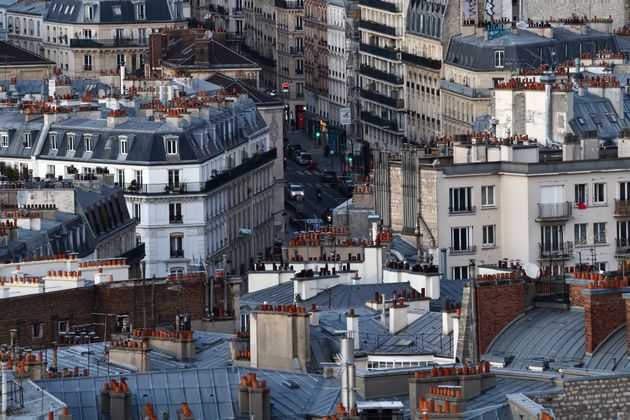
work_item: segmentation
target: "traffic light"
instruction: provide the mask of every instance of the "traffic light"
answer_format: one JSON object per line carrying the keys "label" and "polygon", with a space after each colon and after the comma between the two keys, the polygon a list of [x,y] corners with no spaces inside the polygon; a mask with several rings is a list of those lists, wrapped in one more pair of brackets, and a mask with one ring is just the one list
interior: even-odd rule
{"label": "traffic light", "polygon": [[352,154],[350,154],[347,156],[347,160],[350,165],[352,165],[353,161],[353,157]]}
{"label": "traffic light", "polygon": [[319,139],[321,135],[321,132],[318,130],[316,130],[315,135],[316,139]]}

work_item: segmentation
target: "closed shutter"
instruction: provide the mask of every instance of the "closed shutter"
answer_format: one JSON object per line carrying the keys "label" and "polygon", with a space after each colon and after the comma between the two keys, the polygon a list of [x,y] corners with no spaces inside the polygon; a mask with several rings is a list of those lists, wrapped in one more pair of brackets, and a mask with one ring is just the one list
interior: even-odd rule
{"label": "closed shutter", "polygon": [[540,203],[544,204],[559,203],[564,202],[564,190],[563,186],[544,186],[540,188]]}

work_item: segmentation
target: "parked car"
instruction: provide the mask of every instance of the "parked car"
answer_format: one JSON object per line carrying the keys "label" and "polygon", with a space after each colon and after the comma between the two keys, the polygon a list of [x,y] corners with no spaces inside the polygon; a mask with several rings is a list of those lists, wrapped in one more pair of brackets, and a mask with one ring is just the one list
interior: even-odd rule
{"label": "parked car", "polygon": [[352,177],[342,177],[341,179],[340,177],[338,182],[337,187],[341,194],[345,196],[351,196],[354,190],[355,185],[354,180]]}
{"label": "parked car", "polygon": [[291,184],[290,186],[289,184],[288,194],[290,199],[295,200],[299,197],[303,200],[305,196],[305,194],[304,190],[302,186],[298,184]]}
{"label": "parked car", "polygon": [[310,153],[302,151],[302,152],[299,153],[297,157],[296,162],[301,165],[305,165],[312,160],[312,157]]}
{"label": "parked car", "polygon": [[336,184],[337,182],[337,175],[335,171],[328,170],[324,169],[320,174],[319,178],[321,182],[329,184]]}

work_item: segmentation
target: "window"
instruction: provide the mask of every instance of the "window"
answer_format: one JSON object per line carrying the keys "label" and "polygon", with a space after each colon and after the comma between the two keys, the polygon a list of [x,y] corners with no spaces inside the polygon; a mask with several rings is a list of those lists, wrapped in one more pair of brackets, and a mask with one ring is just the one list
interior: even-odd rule
{"label": "window", "polygon": [[575,245],[582,245],[587,244],[588,241],[587,236],[587,224],[575,224],[574,227],[574,241]]}
{"label": "window", "polygon": [[138,186],[142,186],[143,182],[143,174],[142,170],[135,170],[134,173],[134,178]]}
{"label": "window", "polygon": [[85,149],[86,152],[91,152],[92,150],[92,139],[91,135],[84,135],[84,139]]}
{"label": "window", "polygon": [[578,123],[583,126],[587,125],[586,124],[586,122],[584,118],[578,116],[577,119]]}
{"label": "window", "polygon": [[179,179],[180,171],[178,170],[168,170],[168,186],[171,188],[179,188]]}
{"label": "window", "polygon": [[121,6],[119,5],[113,5],[112,7],[112,11],[114,16],[120,16],[122,15]]}
{"label": "window", "polygon": [[172,223],[182,223],[182,218],[181,203],[169,203],[169,222]]}
{"label": "window", "polygon": [[30,148],[32,147],[31,134],[32,133],[24,133],[23,140],[23,146],[26,148]]}
{"label": "window", "polygon": [[177,137],[170,137],[166,139],[166,144],[167,154],[171,155],[179,153],[178,152],[178,141]]}
{"label": "window", "polygon": [[630,248],[630,221],[618,221],[617,224],[617,242],[616,246],[619,248]]}
{"label": "window", "polygon": [[452,279],[455,280],[463,280],[468,279],[468,266],[455,266],[453,267],[452,268]]}
{"label": "window", "polygon": [[44,324],[42,323],[32,323],[31,326],[32,338],[43,338],[43,332]]}
{"label": "window", "polygon": [[459,227],[451,229],[451,252],[464,252],[473,251],[472,242],[472,227]]}
{"label": "window", "polygon": [[491,207],[495,205],[494,192],[494,186],[482,186],[481,188],[482,202],[482,206],[485,207]]}
{"label": "window", "polygon": [[503,68],[504,66],[504,51],[502,50],[496,50],[498,51],[494,51],[494,67],[497,68]]}
{"label": "window", "polygon": [[125,185],[125,173],[123,169],[118,169],[116,170],[118,187],[123,188]]}
{"label": "window", "polygon": [[611,123],[617,123],[618,121],[617,116],[615,114],[611,113],[606,113],[606,115],[608,119]]}
{"label": "window", "polygon": [[125,136],[121,136],[119,137],[120,141],[120,153],[126,155],[128,152],[128,138]]}
{"label": "window", "polygon": [[297,16],[295,22],[295,30],[297,30],[298,31],[303,29],[303,17],[299,16]]}
{"label": "window", "polygon": [[52,150],[57,150],[58,148],[57,134],[55,133],[51,133],[49,134],[50,146]]}
{"label": "window", "polygon": [[482,227],[483,231],[483,246],[486,247],[492,247],[496,245],[496,238],[495,240],[496,232],[496,226],[494,225],[486,225]]}
{"label": "window", "polygon": [[126,62],[125,58],[125,54],[117,54],[117,67],[125,66]]}
{"label": "window", "polygon": [[92,70],[92,56],[90,55],[84,55],[84,70]]}
{"label": "window", "polygon": [[84,17],[85,21],[92,21],[94,13],[93,6],[85,6],[84,11]]}
{"label": "window", "polygon": [[4,148],[7,148],[9,145],[9,140],[8,133],[1,133],[0,136],[0,146]]}
{"label": "window", "polygon": [[550,226],[541,226],[541,248],[543,252],[557,252],[562,250],[563,244],[563,227],[559,225],[554,225]]}
{"label": "window", "polygon": [[605,244],[606,242],[606,223],[604,222],[596,222],[598,223],[593,223],[593,235],[594,243],[597,244]]}
{"label": "window", "polygon": [[136,5],[136,11],[137,19],[142,20],[146,19],[145,18],[145,5],[142,3],[140,3]]}
{"label": "window", "polygon": [[605,204],[606,202],[606,184],[604,183],[595,183],[593,186],[593,204]]}
{"label": "window", "polygon": [[73,151],[75,150],[75,135],[73,134],[69,134],[67,135],[68,141],[68,150]]}
{"label": "window", "polygon": [[602,125],[601,121],[597,115],[593,114],[590,115],[590,116],[593,122],[596,126],[600,126]]}
{"label": "window", "polygon": [[141,221],[141,204],[137,203],[133,203],[133,217],[139,224]]}
{"label": "window", "polygon": [[472,187],[466,187],[462,188],[453,188],[449,189],[449,213],[470,212],[474,210],[471,197]]}
{"label": "window", "polygon": [[183,234],[179,233],[174,233],[170,235],[170,258],[180,258],[184,257],[183,244]]}
{"label": "window", "polygon": [[55,165],[53,164],[49,164],[51,165],[47,165],[47,175],[55,176]]}
{"label": "window", "polygon": [[69,321],[65,320],[61,320],[59,321],[58,322],[58,331],[60,334],[64,334],[69,332],[70,328]]}
{"label": "window", "polygon": [[575,187],[575,204],[584,203],[586,203],[587,198],[586,197],[587,185],[585,184],[576,184]]}

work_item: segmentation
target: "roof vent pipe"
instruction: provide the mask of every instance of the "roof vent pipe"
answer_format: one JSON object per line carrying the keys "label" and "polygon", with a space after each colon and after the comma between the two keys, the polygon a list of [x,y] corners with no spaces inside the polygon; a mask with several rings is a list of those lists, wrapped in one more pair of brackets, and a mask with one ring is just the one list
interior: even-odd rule
{"label": "roof vent pipe", "polygon": [[545,85],[545,125],[546,141],[547,145],[551,145],[553,142],[552,110],[552,91],[553,85],[555,81],[555,75],[551,72],[546,72],[540,77],[540,81]]}

